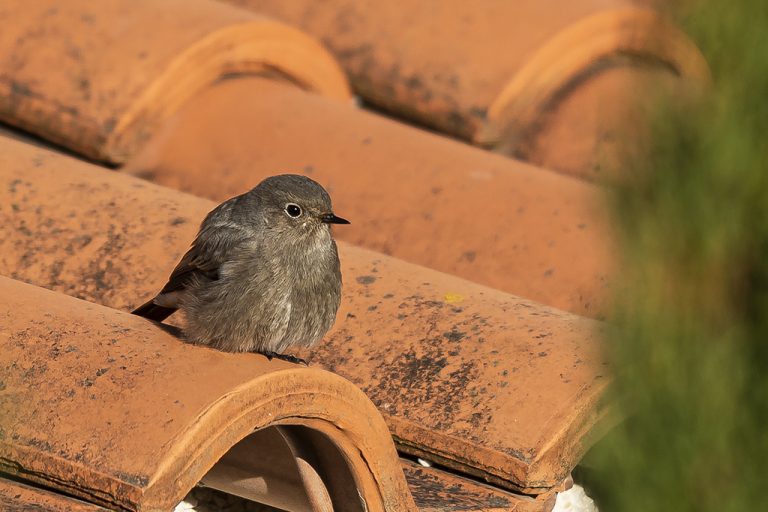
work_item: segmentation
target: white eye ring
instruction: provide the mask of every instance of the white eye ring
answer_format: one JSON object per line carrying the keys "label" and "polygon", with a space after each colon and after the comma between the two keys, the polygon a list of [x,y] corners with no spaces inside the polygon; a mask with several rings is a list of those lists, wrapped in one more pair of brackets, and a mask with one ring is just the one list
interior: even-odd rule
{"label": "white eye ring", "polygon": [[293,218],[297,218],[301,216],[303,212],[300,206],[294,203],[287,203],[284,210],[289,217]]}

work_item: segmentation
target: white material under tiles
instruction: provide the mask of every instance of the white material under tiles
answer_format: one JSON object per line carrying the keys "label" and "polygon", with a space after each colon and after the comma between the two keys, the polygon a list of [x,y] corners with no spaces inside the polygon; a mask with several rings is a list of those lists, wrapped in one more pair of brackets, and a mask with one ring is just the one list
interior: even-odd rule
{"label": "white material under tiles", "polygon": [[586,495],[585,491],[581,486],[574,484],[572,488],[567,491],[558,494],[555,506],[552,512],[599,512],[592,499]]}
{"label": "white material under tiles", "polygon": [[278,512],[277,509],[207,488],[197,487],[191,490],[181,503],[175,507],[174,512]]}

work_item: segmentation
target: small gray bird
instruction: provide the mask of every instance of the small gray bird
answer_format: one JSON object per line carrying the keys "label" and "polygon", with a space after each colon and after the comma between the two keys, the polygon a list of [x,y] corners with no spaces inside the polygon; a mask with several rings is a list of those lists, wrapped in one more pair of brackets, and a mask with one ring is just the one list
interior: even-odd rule
{"label": "small gray bird", "polygon": [[295,361],[292,356],[282,356],[288,347],[309,347],[319,340],[333,324],[340,302],[342,281],[336,244],[331,235],[330,224],[350,224],[332,212],[330,197],[321,185],[304,176],[287,174],[267,178],[250,191],[222,203],[207,215],[191,248],[182,258],[157,296],[132,312],[137,315],[160,322],[179,309],[186,315],[185,336],[189,341],[232,352],[251,351]]}

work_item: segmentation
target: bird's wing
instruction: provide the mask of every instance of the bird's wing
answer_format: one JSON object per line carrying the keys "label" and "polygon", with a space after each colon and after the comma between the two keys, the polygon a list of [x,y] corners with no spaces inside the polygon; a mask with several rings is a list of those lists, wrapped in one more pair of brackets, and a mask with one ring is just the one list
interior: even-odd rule
{"label": "bird's wing", "polygon": [[231,224],[218,225],[214,224],[203,227],[189,250],[182,258],[171,274],[167,283],[159,293],[161,295],[184,289],[189,281],[195,276],[203,276],[211,280],[218,280],[221,265],[228,261],[233,250],[248,240],[248,233],[243,229]]}
{"label": "bird's wing", "polygon": [[187,286],[190,280],[202,276],[211,280],[218,280],[221,266],[230,260],[232,252],[239,246],[247,242],[248,236],[243,229],[230,225],[215,225],[208,226],[204,225],[190,249],[183,257],[171,274],[168,281],[161,291],[153,298],[133,311],[134,314],[160,322],[178,310],[180,294]]}

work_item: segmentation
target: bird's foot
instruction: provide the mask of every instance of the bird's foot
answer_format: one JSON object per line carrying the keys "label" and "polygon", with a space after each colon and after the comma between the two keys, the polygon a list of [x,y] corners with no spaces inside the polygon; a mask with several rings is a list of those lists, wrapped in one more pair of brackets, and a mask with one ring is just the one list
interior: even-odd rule
{"label": "bird's foot", "polygon": [[289,354],[282,354],[274,352],[269,351],[267,352],[262,352],[262,354],[266,356],[268,360],[272,360],[274,358],[297,364],[301,364],[305,366],[309,366],[307,362],[303,359],[294,356]]}

